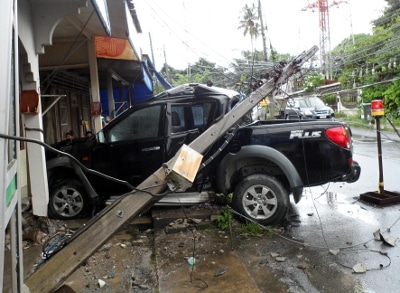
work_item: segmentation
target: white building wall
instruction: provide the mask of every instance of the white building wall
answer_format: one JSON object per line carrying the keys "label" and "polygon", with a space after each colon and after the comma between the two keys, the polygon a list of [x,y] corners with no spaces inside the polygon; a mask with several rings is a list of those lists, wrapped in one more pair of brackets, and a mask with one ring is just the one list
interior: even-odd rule
{"label": "white building wall", "polygon": [[[21,91],[30,90],[35,90],[40,94],[39,89],[40,85],[39,76],[39,60],[38,55],[35,50],[35,35],[30,2],[25,0],[18,1],[19,16],[18,20],[19,32],[19,36],[22,44],[26,52],[26,58],[20,58],[20,73]],[[27,143],[27,157],[30,189],[32,197],[32,203],[33,213],[38,216],[47,216],[48,191],[46,165],[45,158],[44,148],[37,144],[31,143]],[[41,105],[39,103],[38,114],[23,114],[22,121],[24,127],[32,129],[43,129]],[[24,135],[28,138],[44,142],[43,132],[39,131],[26,131]],[[20,50],[22,56],[24,52]]]}

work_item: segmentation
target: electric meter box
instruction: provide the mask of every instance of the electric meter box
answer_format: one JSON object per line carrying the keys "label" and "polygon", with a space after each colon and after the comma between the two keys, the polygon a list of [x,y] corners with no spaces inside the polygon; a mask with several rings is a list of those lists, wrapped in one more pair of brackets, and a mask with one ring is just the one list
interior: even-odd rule
{"label": "electric meter box", "polygon": [[167,175],[166,178],[168,187],[172,191],[184,191],[191,186],[196,176],[200,166],[203,156],[197,152],[186,145],[182,145],[182,146],[175,156],[168,165]]}

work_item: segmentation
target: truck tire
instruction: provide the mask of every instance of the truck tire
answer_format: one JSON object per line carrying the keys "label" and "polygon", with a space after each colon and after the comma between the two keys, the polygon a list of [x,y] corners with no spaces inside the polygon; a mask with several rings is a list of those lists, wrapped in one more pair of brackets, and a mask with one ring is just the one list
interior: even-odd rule
{"label": "truck tire", "polygon": [[280,182],[276,178],[261,174],[254,174],[245,178],[236,185],[233,196],[233,205],[235,209],[245,217],[255,221],[263,225],[270,225],[279,223],[287,214],[289,206],[289,198],[288,193]]}
{"label": "truck tire", "polygon": [[57,184],[50,188],[49,197],[48,212],[50,217],[63,220],[83,217],[86,215],[88,208],[90,204],[87,196],[84,191],[84,189],[79,181],[73,180],[63,179],[57,183]]}

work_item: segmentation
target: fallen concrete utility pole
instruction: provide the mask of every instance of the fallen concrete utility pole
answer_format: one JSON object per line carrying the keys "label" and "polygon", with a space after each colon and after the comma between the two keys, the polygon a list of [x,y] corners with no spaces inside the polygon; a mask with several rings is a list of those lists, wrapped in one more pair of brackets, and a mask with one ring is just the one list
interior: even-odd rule
{"label": "fallen concrete utility pole", "polygon": [[[32,293],[40,293],[51,292],[58,288],[67,278],[74,271],[116,232],[128,222],[138,217],[146,211],[162,197],[158,195],[166,189],[165,167],[161,167],[137,187],[138,191],[134,191],[122,197],[91,220],[82,230],[78,230],[68,244],[38,268],[39,269],[24,281]],[[263,99],[274,94],[282,84],[286,83],[289,77],[299,71],[301,66],[315,54],[318,49],[315,45],[309,50],[304,52],[287,64],[279,64],[265,76],[269,79],[264,82],[260,80],[260,87],[253,92],[249,97],[240,103],[220,120],[205,131],[188,146],[193,150],[202,154],[218,139],[222,136],[245,115]],[[168,165],[176,159],[172,158],[167,164]]]}

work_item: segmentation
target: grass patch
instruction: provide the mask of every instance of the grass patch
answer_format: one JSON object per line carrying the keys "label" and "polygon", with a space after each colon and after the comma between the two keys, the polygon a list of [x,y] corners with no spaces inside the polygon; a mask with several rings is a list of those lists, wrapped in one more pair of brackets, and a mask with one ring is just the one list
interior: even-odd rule
{"label": "grass patch", "polygon": [[273,227],[269,226],[264,227],[252,222],[246,222],[241,225],[237,228],[237,232],[241,235],[245,237],[263,237],[268,236],[268,237],[272,236],[273,232]]}
{"label": "grass patch", "polygon": [[347,114],[343,112],[338,112],[336,113],[335,114],[335,118],[346,118],[347,116]]}

